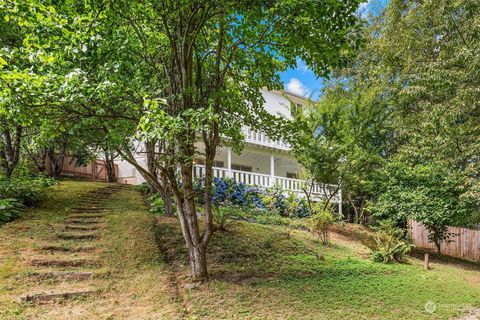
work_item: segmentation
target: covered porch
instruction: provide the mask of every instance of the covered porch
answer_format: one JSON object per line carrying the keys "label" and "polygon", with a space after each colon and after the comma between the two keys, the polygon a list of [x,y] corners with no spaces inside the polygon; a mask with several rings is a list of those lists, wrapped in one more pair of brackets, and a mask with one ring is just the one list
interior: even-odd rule
{"label": "covered porch", "polygon": [[[297,193],[301,196],[304,196],[304,189],[307,184],[307,180],[301,179],[301,168],[297,161],[290,156],[287,152],[278,152],[266,150],[260,150],[246,147],[244,151],[240,154],[235,154],[229,147],[223,147],[218,149],[217,154],[215,158],[213,172],[214,177],[232,178],[236,181],[262,188],[267,188],[275,186],[279,186],[285,190]],[[314,199],[319,200],[336,191],[336,186],[319,184],[314,184],[312,190],[312,195]],[[195,160],[194,169],[194,177],[199,178],[205,175],[205,168],[200,148],[200,156]],[[339,202],[341,198],[341,190],[332,200],[335,202]]]}

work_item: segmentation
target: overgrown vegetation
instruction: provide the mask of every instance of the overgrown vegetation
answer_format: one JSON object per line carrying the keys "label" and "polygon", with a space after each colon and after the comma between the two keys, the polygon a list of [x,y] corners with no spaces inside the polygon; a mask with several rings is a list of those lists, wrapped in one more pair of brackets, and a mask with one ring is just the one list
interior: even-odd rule
{"label": "overgrown vegetation", "polygon": [[406,239],[405,231],[397,227],[391,220],[383,220],[379,224],[375,229],[375,233],[364,241],[365,245],[372,251],[372,259],[377,262],[389,263],[394,261],[402,263],[406,255],[410,252],[413,247]]}
{"label": "overgrown vegetation", "polygon": [[10,177],[0,177],[0,223],[8,222],[16,218],[20,217],[25,207],[34,207],[39,205],[45,198],[47,194],[47,188],[55,184],[56,180],[41,174],[34,175],[25,170],[17,170],[17,174]]}
{"label": "overgrown vegetation", "polygon": [[309,220],[309,227],[310,231],[314,234],[321,240],[322,244],[327,245],[330,243],[330,230],[332,226],[336,220],[332,212],[332,207],[330,206],[325,207],[325,205],[321,202],[315,202],[313,209],[313,213]]}
{"label": "overgrown vegetation", "polygon": [[388,2],[383,11],[372,11],[363,30],[365,45],[347,67],[336,69],[332,78],[326,85],[318,102],[297,115],[296,136],[292,140],[297,157],[315,179],[334,183],[340,176],[345,203],[345,216],[348,221],[367,224],[384,219],[395,220],[398,225],[405,226],[407,219],[413,219],[425,225],[430,233],[430,239],[440,252],[441,243],[453,240],[447,232],[447,226],[478,228],[480,221],[480,180],[478,175],[480,162],[476,151],[480,148],[479,105],[478,78],[474,67],[479,63],[478,36],[480,28],[479,2],[474,0],[449,1],[445,0],[433,1],[393,0]]}

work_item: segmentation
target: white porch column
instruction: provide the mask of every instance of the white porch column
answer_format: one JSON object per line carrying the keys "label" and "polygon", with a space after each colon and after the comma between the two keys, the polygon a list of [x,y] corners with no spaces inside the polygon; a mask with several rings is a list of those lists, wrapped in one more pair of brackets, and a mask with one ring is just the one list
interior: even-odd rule
{"label": "white porch column", "polygon": [[343,200],[342,189],[342,185],[341,178],[339,178],[339,197],[338,210],[340,219],[343,219],[343,211],[342,204]]}
{"label": "white porch column", "polygon": [[232,158],[232,152],[230,147],[228,147],[227,150],[227,177],[233,178],[233,173],[231,168]]}
{"label": "white porch column", "polygon": [[273,154],[271,154],[270,159],[270,186],[274,186],[275,184],[275,169],[274,171],[275,163],[275,158]]}

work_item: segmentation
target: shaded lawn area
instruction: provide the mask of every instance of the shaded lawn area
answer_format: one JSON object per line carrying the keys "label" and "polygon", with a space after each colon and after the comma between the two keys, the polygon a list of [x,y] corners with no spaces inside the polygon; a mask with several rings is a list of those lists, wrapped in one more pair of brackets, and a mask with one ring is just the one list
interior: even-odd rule
{"label": "shaded lawn area", "polygon": [[[211,282],[191,290],[183,290],[189,316],[204,319],[233,318],[268,319],[392,319],[405,318],[446,319],[463,314],[462,310],[480,306],[480,265],[474,263],[457,265],[452,263],[436,262],[431,263],[432,270],[423,270],[422,261],[413,257],[405,264],[380,264],[368,260],[368,250],[357,241],[340,234],[333,234],[331,246],[323,247],[307,232],[279,227],[243,222],[233,222],[228,232],[217,232],[211,242],[209,255]],[[169,261],[177,272],[179,283],[188,281],[188,262],[176,219],[160,218],[158,228],[159,240]],[[432,314],[425,312],[425,302],[434,302],[437,310]],[[326,260],[317,259],[318,253],[322,254]]]}

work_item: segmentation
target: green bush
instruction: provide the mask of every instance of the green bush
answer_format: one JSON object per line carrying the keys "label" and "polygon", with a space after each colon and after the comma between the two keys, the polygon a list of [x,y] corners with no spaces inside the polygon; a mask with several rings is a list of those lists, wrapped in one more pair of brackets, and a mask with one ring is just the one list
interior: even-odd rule
{"label": "green bush", "polygon": [[34,177],[22,176],[9,179],[4,179],[0,181],[0,198],[7,199],[16,199],[20,203],[26,206],[38,206],[42,202],[46,195],[46,189],[57,182],[55,180],[44,175],[39,175]]}
{"label": "green bush", "polygon": [[237,217],[241,216],[242,212],[243,211],[241,207],[229,204],[225,204],[222,206],[214,206],[212,209],[212,214],[215,225],[216,230],[226,231],[227,221],[233,217]]}
{"label": "green bush", "polygon": [[405,255],[408,254],[413,247],[413,245],[404,240],[404,231],[396,226],[391,220],[385,220],[380,222],[379,226],[377,227],[374,235],[367,239],[364,243],[372,252],[372,259],[377,262],[389,263],[395,261],[402,262]]}
{"label": "green bush", "polygon": [[23,209],[23,205],[20,203],[15,199],[8,198],[6,199],[0,199],[0,223],[5,223],[17,218],[21,216]]}
{"label": "green bush", "polygon": [[312,203],[312,210],[314,214],[309,218],[309,229],[313,234],[318,236],[319,240],[325,245],[329,244],[330,240],[330,230],[331,226],[335,223],[335,219],[333,214],[332,205],[325,207],[324,203],[320,202]]}
{"label": "green bush", "polygon": [[162,215],[166,213],[165,212],[164,202],[162,198],[159,193],[155,193],[151,196],[150,196],[148,200],[149,200],[150,207],[149,211],[150,213],[158,215],[158,214]]}
{"label": "green bush", "polygon": [[137,186],[137,188],[143,195],[147,195],[152,193],[152,189],[149,183],[147,182],[143,182]]}
{"label": "green bush", "polygon": [[47,194],[45,189],[57,183],[54,179],[42,174],[40,174],[33,176],[25,169],[23,170],[18,170],[14,176],[9,179],[5,177],[0,178],[0,223],[8,222],[20,216],[25,206],[38,206],[43,201]]}

